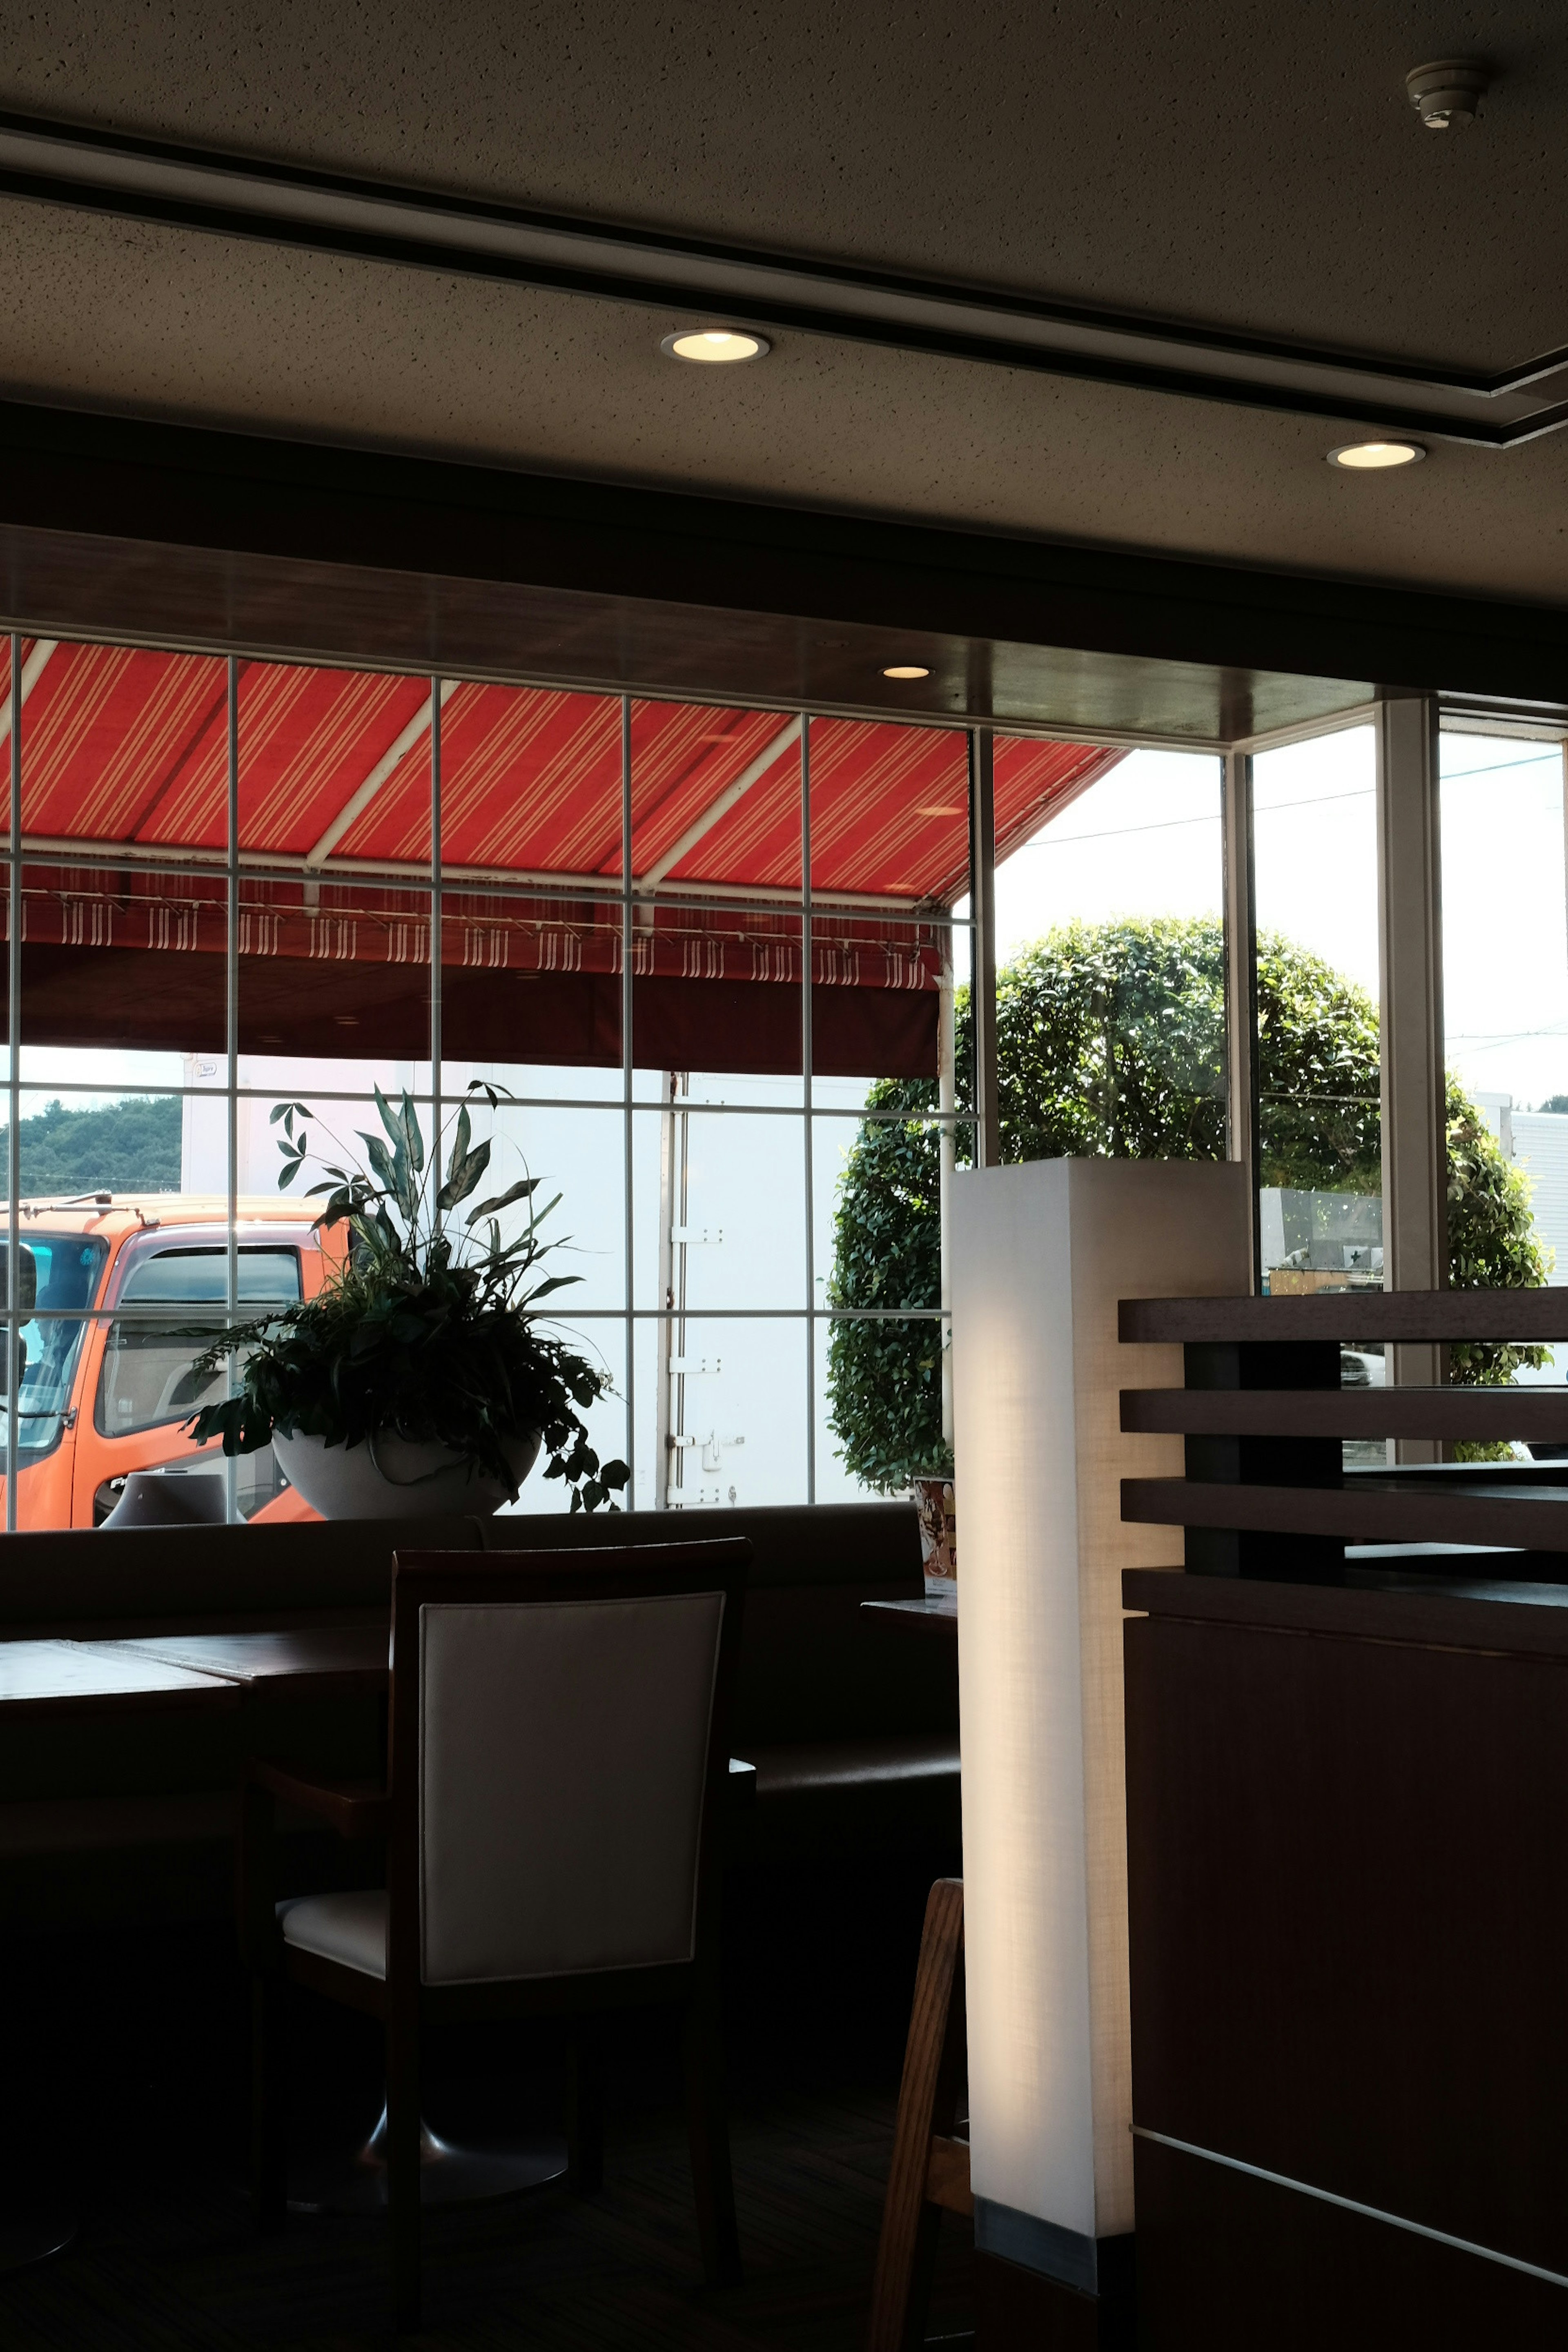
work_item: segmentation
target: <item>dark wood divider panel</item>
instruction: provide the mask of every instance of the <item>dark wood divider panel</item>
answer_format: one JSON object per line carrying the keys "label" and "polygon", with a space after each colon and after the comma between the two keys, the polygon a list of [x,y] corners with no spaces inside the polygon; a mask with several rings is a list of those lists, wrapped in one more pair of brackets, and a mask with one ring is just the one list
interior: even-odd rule
{"label": "dark wood divider panel", "polygon": [[[1441,2352],[1496,2343],[1524,2352],[1568,2341],[1568,1465],[1341,1474],[1334,1460],[1342,1435],[1525,1435],[1568,1444],[1564,1391],[1359,1391],[1300,1376],[1301,1351],[1372,1339],[1557,1338],[1568,1331],[1568,1296],[1559,1293],[1126,1303],[1121,1337],[1183,1342],[1190,1386],[1124,1397],[1123,1426],[1179,1431],[1189,1438],[1189,1480],[1127,1482],[1124,1516],[1181,1525],[1198,1537],[1185,1571],[1124,1576],[1128,1832],[1140,2338],[1153,2352],[1301,2352],[1413,2343]],[[1510,1547],[1502,1554],[1400,1549],[1468,1543]]]}

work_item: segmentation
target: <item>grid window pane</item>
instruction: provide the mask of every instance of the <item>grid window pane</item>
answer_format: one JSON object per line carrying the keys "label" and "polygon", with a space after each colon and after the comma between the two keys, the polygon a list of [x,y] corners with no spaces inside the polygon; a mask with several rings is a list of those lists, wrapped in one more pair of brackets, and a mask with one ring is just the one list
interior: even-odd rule
{"label": "grid window pane", "polygon": [[[103,1193],[153,1198],[180,1192],[184,1181],[186,1104],[178,1091],[78,1091],[63,1087],[18,1089],[19,1171],[25,1225],[41,1203]],[[0,1113],[0,1156],[9,1151],[9,1118]]]}
{"label": "grid window pane", "polygon": [[963,730],[823,719],[813,720],[810,740],[812,891],[814,898],[847,894],[950,910],[969,890],[969,740]]}
{"label": "grid window pane", "polygon": [[[626,1395],[625,1326],[619,1322],[587,1320],[574,1325],[564,1315],[559,1321],[550,1319],[546,1329],[609,1378],[610,1388],[581,1413],[592,1445],[603,1465],[627,1458],[628,1427]],[[521,1487],[517,1503],[500,1507],[504,1512],[531,1515],[563,1514],[571,1511],[573,1489],[564,1479],[547,1476],[548,1459],[542,1453]]]}
{"label": "grid window pane", "polygon": [[22,809],[24,836],[40,850],[47,843],[74,851],[123,852],[129,865],[162,849],[200,850],[221,860],[227,847],[227,665],[223,659],[110,646],[60,645],[23,640]]}
{"label": "grid window pane", "polygon": [[950,1331],[945,1319],[932,1317],[819,1320],[815,1327],[816,1500],[822,1503],[866,1500],[910,1492],[919,1479],[951,1478],[951,1438],[944,1434],[944,1368]]}
{"label": "grid window pane", "polygon": [[[1445,1040],[1449,1068],[1499,1132],[1501,1112],[1562,1117],[1563,1108],[1544,1109],[1557,1098],[1568,1104],[1568,938],[1566,934],[1564,761],[1560,744],[1446,732],[1440,737]],[[1568,1252],[1561,1252],[1556,1281],[1568,1280]]]}
{"label": "grid window pane", "polygon": [[805,1131],[799,1118],[749,1114],[742,1109],[690,1109],[680,1097],[665,1112],[637,1111],[635,1223],[638,1304],[673,1304],[690,1312],[806,1308]]}
{"label": "grid window pane", "polygon": [[[805,1318],[693,1318],[659,1319],[645,1327],[658,1334],[650,1364],[643,1343],[637,1393],[638,1472],[646,1459],[657,1482],[662,1464],[666,1507],[805,1503],[808,1498],[806,1392],[808,1327]],[[639,1501],[647,1495],[647,1482],[639,1480]]]}
{"label": "grid window pane", "polygon": [[219,869],[186,872],[46,865],[31,860],[23,865],[20,1019],[22,1081],[34,1084],[83,1084],[107,1089],[131,1082],[180,1084],[188,1055],[221,1055],[225,1052],[227,919],[225,880]]}
{"label": "grid window pane", "polygon": [[[970,1131],[961,1053],[969,963],[970,750],[964,732],[405,675],[26,640],[22,647],[25,864],[19,1021],[24,1059],[10,1088],[22,1164],[17,1288],[19,1479],[7,1508],[19,1524],[93,1525],[136,1469],[219,1482],[227,1510],[295,1512],[269,1449],[234,1466],[193,1445],[181,1425],[229,1376],[196,1379],[192,1360],[226,1316],[316,1294],[342,1250],[313,1231],[305,1190],[323,1157],[362,1165],[380,1125],[371,1089],[412,1096],[432,1158],[445,1158],[470,1077],[506,1090],[497,1108],[468,1103],[470,1138],[493,1147],[479,1195],[534,1177],[560,1251],[542,1270],[574,1277],[552,1325],[612,1375],[588,1421],[601,1455],[635,1458],[637,1506],[760,1503],[892,1490],[944,1444],[941,1315],[940,1244],[927,1229],[945,1157],[934,1110],[956,1101],[960,1160]],[[1016,740],[995,744],[996,829],[1002,856],[1083,813],[1121,755]],[[884,1234],[864,1260],[901,1311],[862,1339],[828,1309],[849,1297],[840,1218],[848,1174],[876,1175],[891,1137],[906,1148],[897,1246]],[[278,1106],[310,1101],[316,1165],[282,1190]],[[566,1509],[571,1490],[538,1468],[515,1508]],[[230,675],[237,722],[237,835],[229,840]],[[811,911],[802,908],[803,814],[809,814]],[[230,858],[238,858],[238,919],[229,940]],[[920,1427],[893,1443],[880,1423],[913,1414]],[[1037,863],[1029,937],[1048,898]],[[443,897],[431,905],[437,810]]]}
{"label": "grid window pane", "polygon": [[444,894],[442,933],[442,1036],[444,1059],[455,1062],[538,1066],[548,1074],[530,1090],[559,1096],[621,1094],[624,919],[619,900],[453,889]]}
{"label": "grid window pane", "polygon": [[[973,1160],[973,1122],[956,1122],[950,1131],[937,1118],[883,1115],[860,1118],[818,1112],[813,1122],[814,1248],[816,1306],[881,1311],[942,1306],[941,1249],[944,1180]],[[873,1094],[886,1101],[889,1089],[876,1088]],[[944,1152],[944,1131],[952,1138]]]}
{"label": "grid window pane", "polygon": [[1379,952],[1373,730],[1363,728],[1261,754],[1253,763],[1255,907],[1258,940],[1259,1199],[1260,1256],[1268,1289],[1275,1294],[1381,1285],[1383,1262],[1379,1015]]}
{"label": "grid window pane", "polygon": [[389,888],[376,882],[279,882],[245,876],[240,884],[238,941],[238,1039],[242,1052],[426,1061],[430,1053],[430,898],[427,891]]}
{"label": "grid window pane", "polygon": [[247,661],[238,664],[238,846],[247,856],[262,855],[326,873],[346,862],[428,866],[431,774],[429,678],[360,672],[344,669]]}
{"label": "grid window pane", "polygon": [[619,879],[622,850],[622,707],[619,698],[483,683],[446,681],[441,729],[442,865],[448,872],[538,880]]}
{"label": "grid window pane", "polygon": [[1077,765],[1046,802],[1046,820],[1016,811],[1008,851],[999,816],[996,884],[998,1067],[1004,1160],[1101,1154],[1133,1158],[1223,1158],[1226,1147],[1226,1066],[1220,763],[1209,756],[1146,752],[1088,755],[1079,751]]}
{"label": "grid window pane", "polygon": [[665,903],[637,906],[633,938],[633,1059],[638,1071],[700,1073],[720,1080],[732,1075],[792,1080],[790,1099],[804,1102],[804,925],[800,915],[775,908]]}
{"label": "grid window pane", "polygon": [[631,711],[632,866],[638,893],[688,889],[695,895],[717,886],[797,898],[801,887],[801,721],[797,716],[701,706],[635,701]]}
{"label": "grid window pane", "polygon": [[[1554,741],[1444,732],[1440,784],[1444,1024],[1447,1072],[1449,1281],[1456,1286],[1568,1284],[1568,928],[1565,924],[1565,852],[1568,848],[1563,746]],[[1449,1350],[1449,1379],[1463,1384],[1559,1382],[1563,1379],[1568,1349],[1472,1344]]]}
{"label": "grid window pane", "polygon": [[531,1207],[538,1220],[538,1241],[545,1253],[534,1280],[560,1277],[571,1285],[555,1301],[565,1315],[621,1313],[626,1300],[626,1207],[624,1129],[619,1104],[577,1108],[503,1098],[492,1111],[482,1097],[467,1092],[470,1078],[519,1096],[531,1074],[510,1065],[446,1066],[443,1072],[446,1153],[449,1160],[459,1111],[468,1110],[472,1147],[490,1143],[490,1159],[472,1195],[456,1213],[460,1228],[474,1207],[521,1181],[534,1181],[535,1192],[496,1214],[504,1240],[523,1233]]}
{"label": "grid window pane", "polygon": [[[176,1055],[224,1047],[228,745],[227,666],[221,659],[37,639],[23,643],[20,761],[24,838],[33,853],[22,873],[20,1025],[25,1078],[111,1082],[179,1075]],[[132,1071],[122,1057],[131,1051],[170,1059]]]}

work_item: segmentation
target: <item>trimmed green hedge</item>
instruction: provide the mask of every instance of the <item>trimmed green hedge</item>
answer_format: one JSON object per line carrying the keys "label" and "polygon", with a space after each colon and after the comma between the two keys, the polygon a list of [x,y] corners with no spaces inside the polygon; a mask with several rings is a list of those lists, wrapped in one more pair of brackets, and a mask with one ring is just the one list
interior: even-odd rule
{"label": "trimmed green hedge", "polygon": [[[1223,933],[1215,921],[1160,919],[1063,926],[1024,950],[997,975],[998,1079],[1002,1159],[1007,1162],[1058,1156],[1220,1159],[1225,1151],[1226,1098]],[[1321,960],[1276,934],[1258,941],[1260,1177],[1264,1184],[1373,1193],[1381,1188],[1378,1015],[1370,997]],[[884,1080],[870,1090],[868,1109],[838,1181],[830,1304],[884,1311],[940,1305],[940,1161],[934,1080]],[[942,1436],[940,1326],[848,1320],[832,1324],[828,1355],[829,1422],[847,1467],[868,1486],[889,1490],[952,1468]],[[1450,1278],[1456,1287],[1539,1286],[1549,1269],[1533,1237],[1526,1180],[1501,1154],[1474,1106],[1451,1076],[1447,1095]],[[1520,1364],[1543,1362],[1542,1349],[1469,1345],[1453,1349],[1453,1377],[1470,1384],[1505,1383]],[[959,1073],[971,1066],[969,1005],[961,991],[957,1021]],[[966,1076],[960,1075],[960,1108],[971,1107]]]}

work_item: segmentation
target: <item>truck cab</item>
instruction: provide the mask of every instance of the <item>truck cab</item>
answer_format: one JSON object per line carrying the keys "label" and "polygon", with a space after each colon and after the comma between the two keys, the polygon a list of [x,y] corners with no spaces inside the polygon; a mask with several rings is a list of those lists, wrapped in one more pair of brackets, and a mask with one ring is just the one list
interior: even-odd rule
{"label": "truck cab", "polygon": [[[223,1393],[224,1375],[197,1382],[192,1360],[221,1329],[227,1290],[227,1202],[211,1196],[99,1194],[70,1202],[26,1201],[19,1208],[16,1297],[21,1317],[16,1526],[20,1528],[92,1528],[109,1516],[130,1471],[211,1469],[223,1459],[219,1445],[195,1445],[181,1426],[198,1407]],[[314,1297],[338,1254],[295,1203],[242,1199],[237,1205],[237,1296],[242,1317]],[[243,1517],[311,1516],[285,1486],[269,1446],[236,1463],[236,1502]],[[0,1349],[0,1390],[7,1376]]]}

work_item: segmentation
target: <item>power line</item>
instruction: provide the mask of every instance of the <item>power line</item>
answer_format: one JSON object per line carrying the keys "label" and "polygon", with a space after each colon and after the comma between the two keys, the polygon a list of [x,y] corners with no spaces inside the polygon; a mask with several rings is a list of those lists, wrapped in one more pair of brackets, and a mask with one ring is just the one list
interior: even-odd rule
{"label": "power line", "polygon": [[[1091,841],[1127,837],[1158,831],[1211,824],[1218,826],[1220,818],[1217,809],[1214,814],[1102,829],[1092,833],[1056,835],[1053,838],[1049,824],[1012,854],[1015,858],[1027,850],[1068,846]],[[1301,808],[1317,808],[1349,800],[1374,798],[1375,786],[1365,786],[1344,792],[1275,803],[1254,803],[1254,818]],[[1562,761],[1562,754],[1556,750],[1489,766],[1443,771],[1442,782],[1500,773],[1526,765]]]}
{"label": "power line", "polygon": [[[1015,857],[1031,849],[1074,845],[1088,841],[1129,837],[1160,830],[1177,829],[1198,824],[1219,826],[1220,817],[1217,808],[1214,814],[1172,820],[1157,820],[1148,824],[1110,828],[1093,833],[1060,835],[1048,839],[1048,826],[1012,854]],[[1274,804],[1255,809],[1255,815],[1270,814],[1290,808],[1322,806],[1336,801],[1373,797],[1372,787]]]}
{"label": "power line", "polygon": [[1493,765],[1458,770],[1442,770],[1442,782],[1456,781],[1467,777],[1497,773],[1528,764],[1538,764],[1551,761],[1561,764],[1563,756],[1560,750],[1555,749],[1538,754],[1522,756],[1516,760]]}

